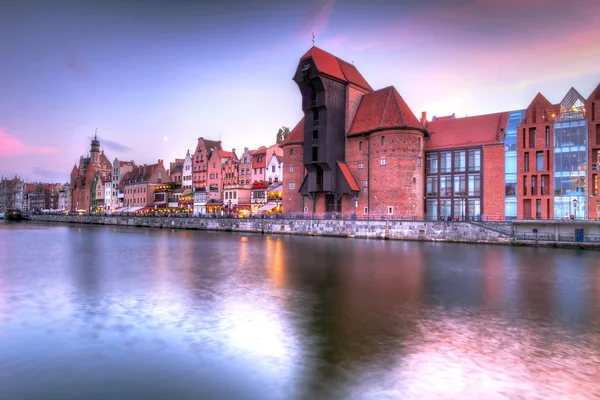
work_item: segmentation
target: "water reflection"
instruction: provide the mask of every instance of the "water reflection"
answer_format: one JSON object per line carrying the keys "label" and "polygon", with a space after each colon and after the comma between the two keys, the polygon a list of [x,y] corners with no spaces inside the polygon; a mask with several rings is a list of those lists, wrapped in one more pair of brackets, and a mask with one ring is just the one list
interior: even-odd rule
{"label": "water reflection", "polygon": [[401,242],[98,227],[56,227],[27,224],[15,229],[0,225],[0,249],[28,248],[24,251],[0,252],[0,387],[13,398],[68,399],[71,382],[77,381],[79,398],[379,398],[594,398],[600,396],[600,267],[593,252]]}

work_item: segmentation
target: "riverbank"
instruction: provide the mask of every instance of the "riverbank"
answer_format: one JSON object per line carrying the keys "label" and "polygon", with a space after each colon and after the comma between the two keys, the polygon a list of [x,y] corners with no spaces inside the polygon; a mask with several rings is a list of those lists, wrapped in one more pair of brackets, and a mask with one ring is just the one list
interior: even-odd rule
{"label": "riverbank", "polygon": [[243,219],[221,218],[184,218],[121,216],[75,216],[53,215],[33,215],[30,220],[42,222],[76,224],[108,225],[165,229],[183,229],[268,234],[281,234],[369,239],[381,239],[482,244],[496,244],[520,246],[589,249],[600,250],[600,243],[586,242],[582,243],[518,238],[510,234],[512,225],[505,223],[495,225],[491,224],[482,225],[466,222],[383,221],[324,220],[320,219]]}

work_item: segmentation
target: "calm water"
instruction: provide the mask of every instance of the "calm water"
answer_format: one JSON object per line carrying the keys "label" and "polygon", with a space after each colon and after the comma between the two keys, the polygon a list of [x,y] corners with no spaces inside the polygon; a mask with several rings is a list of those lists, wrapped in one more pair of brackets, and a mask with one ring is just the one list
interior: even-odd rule
{"label": "calm water", "polygon": [[0,399],[386,399],[553,398],[600,398],[600,252],[382,241],[100,227],[72,227],[0,222]]}

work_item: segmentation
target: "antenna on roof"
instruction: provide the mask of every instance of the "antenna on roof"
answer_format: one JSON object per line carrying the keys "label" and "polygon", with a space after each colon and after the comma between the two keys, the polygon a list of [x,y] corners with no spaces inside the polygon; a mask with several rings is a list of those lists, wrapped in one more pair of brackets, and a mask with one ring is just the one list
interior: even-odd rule
{"label": "antenna on roof", "polygon": [[313,31],[312,34],[312,43],[314,47],[315,41],[315,35]]}

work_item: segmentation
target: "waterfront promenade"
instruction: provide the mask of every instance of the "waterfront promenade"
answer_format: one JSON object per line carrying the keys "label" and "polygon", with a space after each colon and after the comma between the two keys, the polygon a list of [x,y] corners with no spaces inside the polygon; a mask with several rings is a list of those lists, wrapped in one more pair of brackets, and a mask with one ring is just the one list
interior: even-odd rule
{"label": "waterfront promenade", "polygon": [[600,249],[600,223],[588,221],[520,221],[511,223],[462,221],[413,221],[391,220],[367,220],[304,218],[223,218],[124,216],[108,216],[92,215],[76,216],[54,215],[34,215],[30,217],[35,221],[58,223],[109,225],[167,229],[183,229],[271,234],[283,234],[371,239],[379,239],[494,244],[596,249]]}

